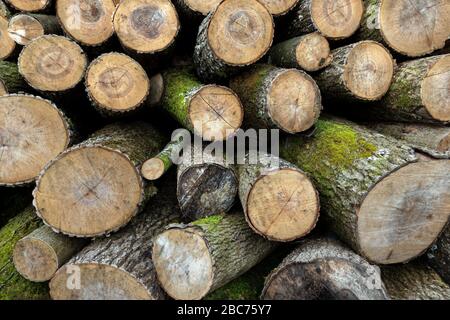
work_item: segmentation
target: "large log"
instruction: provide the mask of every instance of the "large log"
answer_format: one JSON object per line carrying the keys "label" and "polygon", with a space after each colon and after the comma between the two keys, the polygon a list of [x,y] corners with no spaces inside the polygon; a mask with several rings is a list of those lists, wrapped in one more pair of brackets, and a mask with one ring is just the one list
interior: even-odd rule
{"label": "large log", "polygon": [[66,149],[71,142],[72,133],[69,122],[62,112],[50,101],[30,95],[12,95],[0,96],[0,158],[1,162],[0,171],[0,186],[17,186],[33,182],[47,163],[53,159]]}
{"label": "large log", "polygon": [[320,194],[325,220],[338,235],[368,260],[378,264],[389,264],[406,262],[422,254],[428,247],[432,245],[447,223],[449,214],[450,198],[448,198],[450,166],[450,160],[440,160],[417,163],[418,158],[411,148],[402,145],[399,141],[351,123],[335,119],[325,118],[316,124],[316,132],[310,137],[288,137],[281,144],[281,157],[295,164],[311,175]]}
{"label": "large log", "polygon": [[33,40],[45,34],[61,34],[62,32],[61,27],[58,20],[55,16],[40,14],[26,14],[22,13],[14,16],[10,19],[8,27],[8,32],[11,38],[19,45],[24,46]]}
{"label": "large log", "polygon": [[241,211],[231,214],[211,216],[188,225],[170,225],[165,232],[155,238],[152,256],[159,281],[164,289],[172,298],[180,300],[201,299],[211,292],[243,274],[261,261],[275,248],[275,244],[265,240],[253,232],[248,226]]}
{"label": "large log", "polygon": [[256,160],[248,153],[244,165],[238,166],[239,178],[239,194],[247,222],[256,233],[272,241],[289,242],[305,236],[311,232],[318,222],[320,206],[318,193],[307,175],[292,164],[276,157],[259,154]]}
{"label": "large log", "polygon": [[419,262],[414,262],[406,265],[388,266],[382,267],[382,278],[384,283],[391,298],[395,300],[446,300],[450,299],[450,288],[439,276],[433,269]]}
{"label": "large log", "polygon": [[440,236],[438,240],[430,249],[427,254],[428,259],[431,265],[442,278],[450,285],[450,226],[447,226],[443,233]]}
{"label": "large log", "polygon": [[369,101],[380,100],[386,93],[391,85],[394,72],[395,63],[389,51],[380,44],[372,41],[364,41],[339,48],[332,51],[333,59],[332,63],[319,74],[315,78],[323,94],[327,94],[331,98],[337,98],[352,101],[356,100]]}
{"label": "large log", "polygon": [[17,46],[13,39],[9,36],[8,31],[8,18],[1,15],[0,16],[0,60],[4,60],[10,58],[17,53]]}
{"label": "large log", "polygon": [[284,15],[293,10],[300,0],[257,0],[260,2],[267,7],[267,8],[271,14],[275,17],[279,17]]}
{"label": "large log", "polygon": [[421,0],[417,1],[403,0],[366,0],[366,8],[364,16],[364,20],[358,33],[360,39],[370,39],[381,42],[382,41],[399,53],[412,57],[422,56],[428,54],[445,46],[445,42],[450,36],[450,8],[447,1],[437,0]]}
{"label": "large log", "polygon": [[[170,174],[170,180],[166,179],[159,195],[156,200],[147,207],[142,214],[137,217],[124,229],[108,238],[100,239],[94,241],[60,269],[50,283],[50,293],[53,299],[62,300],[117,300],[165,299],[166,295],[157,281],[151,253],[154,237],[163,230],[165,226],[177,220],[180,214],[175,195],[175,177]],[[67,283],[74,283],[70,281],[73,276],[73,270],[79,270],[79,286],[68,287]]]}
{"label": "large log", "polygon": [[72,238],[59,234],[55,233],[52,229],[47,226],[42,226],[18,241],[14,247],[13,256],[14,265],[17,271],[26,279],[35,282],[42,282],[49,281],[55,274],[57,270],[84,247],[88,243],[84,239]]}
{"label": "large log", "polygon": [[69,149],[55,159],[47,166],[38,179],[34,193],[34,204],[40,217],[56,231],[72,236],[83,237],[94,237],[112,233],[125,225],[141,210],[146,201],[157,192],[152,184],[144,184],[137,168],[151,154],[157,154],[165,141],[158,132],[150,124],[136,123],[110,125],[99,131],[86,141]]}
{"label": "large log", "polygon": [[264,289],[261,295],[262,299],[279,300],[380,300],[389,299],[382,281],[379,268],[370,264],[364,259],[333,238],[324,237],[304,241],[301,245],[285,258],[281,264],[267,277]]}
{"label": "large log", "polygon": [[194,55],[194,62],[196,66],[198,75],[205,81],[210,82],[215,80],[224,81],[229,77],[241,71],[243,67],[253,64],[262,58],[271,47],[274,35],[274,24],[272,16],[263,5],[256,0],[225,0],[218,5],[215,10],[208,15],[201,24],[198,35]]}
{"label": "large log", "polygon": [[0,231],[0,300],[20,300],[35,299],[37,300],[49,298],[47,284],[30,282],[22,277],[15,269],[12,259],[13,249],[17,241],[39,227],[41,225],[41,221],[36,215],[32,206],[30,206],[14,218],[9,221]]}
{"label": "large log", "polygon": [[308,75],[300,70],[292,69],[284,69],[278,68],[268,65],[258,65],[253,67],[248,71],[230,80],[230,86],[238,95],[241,99],[245,109],[245,119],[246,125],[253,128],[270,129],[280,128],[284,131],[292,134],[307,131],[313,126],[319,117],[322,110],[322,103],[320,90],[314,80]]}
{"label": "large log", "polygon": [[11,93],[26,92],[29,88],[24,80],[18,71],[18,67],[16,63],[5,61],[0,61],[0,96],[5,95]]}
{"label": "large log", "polygon": [[33,12],[42,11],[47,9],[52,4],[53,0],[31,0],[33,1],[27,0],[5,0],[9,5],[18,11]]}

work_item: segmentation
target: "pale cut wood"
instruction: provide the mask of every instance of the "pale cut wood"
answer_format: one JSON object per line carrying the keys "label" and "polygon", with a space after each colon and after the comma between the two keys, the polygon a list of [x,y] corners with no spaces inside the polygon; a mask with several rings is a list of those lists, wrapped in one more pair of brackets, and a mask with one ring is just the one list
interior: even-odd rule
{"label": "pale cut wood", "polygon": [[58,34],[62,33],[62,31],[58,21],[55,16],[39,14],[25,14],[21,13],[14,16],[10,19],[8,27],[8,32],[11,38],[18,44],[23,46],[26,45],[33,40],[45,34]]}
{"label": "pale cut wood", "polygon": [[5,17],[0,15],[0,60],[4,60],[11,57],[15,52],[16,48],[16,44],[13,39],[9,36],[8,31],[8,19]]}
{"label": "pale cut wood", "polygon": [[260,2],[267,7],[267,8],[271,14],[277,17],[284,15],[294,8],[299,2],[301,0],[257,0]]}
{"label": "pale cut wood", "polygon": [[49,7],[53,0],[4,0],[8,3],[14,8],[18,10],[19,11],[31,12],[42,11]]}
{"label": "pale cut wood", "polygon": [[156,107],[161,105],[161,101],[163,97],[164,93],[164,79],[161,73],[159,73],[150,78],[150,91],[147,103],[150,107]]}
{"label": "pale cut wood", "polygon": [[68,121],[60,110],[50,101],[30,95],[12,95],[0,96],[0,185],[12,186],[26,184],[34,181],[46,164],[66,149],[70,145],[72,133]]}

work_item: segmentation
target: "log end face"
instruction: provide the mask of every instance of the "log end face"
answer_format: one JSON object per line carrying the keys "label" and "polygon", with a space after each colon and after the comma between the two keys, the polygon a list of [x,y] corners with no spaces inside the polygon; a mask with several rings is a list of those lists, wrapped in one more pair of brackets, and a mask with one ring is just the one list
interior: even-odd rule
{"label": "log end face", "polygon": [[0,47],[0,60],[3,60],[11,56],[14,51],[16,47],[16,44],[13,39],[9,36],[8,29],[8,20],[6,17],[0,16],[0,43],[2,44]]}
{"label": "log end face", "polygon": [[206,242],[201,236],[190,230],[174,229],[170,229],[161,234],[155,239],[153,247],[152,256],[159,281],[166,292],[173,298],[179,300],[198,300],[203,298],[211,289],[213,282],[213,262]]}
{"label": "log end face", "polygon": [[15,8],[20,11],[30,12],[34,12],[43,10],[44,9],[49,5],[50,1],[51,0],[32,0],[34,1],[26,0],[9,0],[8,2]]}
{"label": "log end face", "polygon": [[44,29],[40,22],[32,16],[24,14],[18,14],[11,18],[8,28],[8,32],[10,36],[17,44],[22,45],[27,45],[31,41],[35,39],[40,36],[44,35]]}
{"label": "log end face", "polygon": [[150,107],[156,106],[159,105],[162,99],[164,92],[164,79],[161,73],[156,75],[150,78],[150,90],[148,102]]}
{"label": "log end face", "polygon": [[151,181],[157,180],[162,177],[165,171],[165,167],[164,163],[161,159],[157,158],[153,158],[148,160],[142,165],[141,172],[144,178]]}
{"label": "log end face", "polygon": [[318,33],[311,33],[313,34],[306,35],[297,47],[296,52],[296,59],[299,66],[303,69],[310,72],[317,71],[326,67],[332,62],[332,57],[329,43],[327,39]]}
{"label": "log end face", "polygon": [[299,1],[300,0],[257,0],[260,1],[263,5],[264,4],[271,14],[275,16],[279,16],[283,15],[287,13],[296,6]]}

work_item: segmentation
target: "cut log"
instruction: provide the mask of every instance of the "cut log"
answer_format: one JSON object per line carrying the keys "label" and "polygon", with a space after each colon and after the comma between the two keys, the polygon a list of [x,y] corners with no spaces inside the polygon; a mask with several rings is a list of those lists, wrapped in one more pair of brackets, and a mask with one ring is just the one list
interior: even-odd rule
{"label": "cut log", "polygon": [[238,166],[239,178],[239,194],[247,222],[256,233],[272,241],[289,242],[304,237],[313,230],[318,220],[320,207],[318,193],[307,175],[289,162],[270,156],[260,154],[258,159],[253,159],[248,154],[245,160],[246,164]]}
{"label": "cut log", "polygon": [[112,233],[125,225],[141,210],[146,201],[157,192],[152,184],[145,186],[137,168],[141,165],[149,154],[156,154],[162,147],[164,140],[154,128],[144,123],[132,123],[110,125],[97,132],[88,140],[66,151],[49,164],[38,179],[34,193],[34,204],[40,217],[56,231],[72,236],[83,237],[94,237]]}
{"label": "cut log", "polygon": [[332,238],[325,237],[303,241],[301,245],[285,258],[281,264],[267,277],[265,285],[261,298],[271,300],[382,300],[389,299],[382,281],[379,268],[370,264],[364,259],[347,248],[338,241]]}
{"label": "cut log", "polygon": [[219,4],[214,11],[205,18],[200,27],[194,54],[194,62],[196,66],[198,75],[205,81],[210,82],[215,80],[220,81],[224,81],[229,77],[241,71],[243,67],[253,64],[262,58],[271,47],[274,35],[274,26],[273,17],[264,6],[256,0],[225,0]]}
{"label": "cut log", "polygon": [[358,34],[359,39],[370,39],[381,42],[382,41],[397,52],[407,56],[414,57],[426,55],[444,47],[446,41],[450,36],[450,7],[446,1],[438,0],[421,0],[417,1],[403,0],[367,0],[363,23]]}
{"label": "cut log", "polygon": [[450,299],[450,288],[439,276],[433,269],[419,262],[415,262],[406,265],[388,266],[382,268],[382,278],[385,285],[391,298],[395,300],[446,300]]}
{"label": "cut log", "polygon": [[52,229],[46,226],[42,226],[17,242],[14,248],[13,255],[13,261],[16,269],[25,279],[35,282],[44,282],[50,280],[54,275],[58,269],[77,253],[88,243],[84,239],[70,238],[60,234],[55,233]]}
{"label": "cut log", "polygon": [[170,225],[165,232],[155,238],[152,255],[158,279],[165,291],[173,298],[179,300],[196,300],[201,299],[211,292],[243,274],[261,261],[277,246],[272,243],[255,234],[248,226],[241,211],[233,214],[211,216],[188,225]]}
{"label": "cut log", "polygon": [[332,98],[337,98],[353,102],[354,100],[371,101],[380,100],[387,92],[392,82],[394,71],[395,63],[389,51],[380,44],[372,41],[363,41],[357,43],[336,49],[332,51],[333,58],[333,62],[315,78],[323,94],[327,94]]}
{"label": "cut log", "polygon": [[107,115],[122,115],[136,110],[143,105],[147,98],[150,88],[150,81],[145,71],[138,62],[127,56],[121,53],[108,53],[100,56],[93,61],[87,69],[85,85],[90,99],[100,112]]}
{"label": "cut log", "polygon": [[29,206],[32,201],[32,191],[31,187],[18,188],[0,187],[0,209],[1,207],[0,216],[0,228],[4,226],[10,219],[16,216]]}
{"label": "cut log", "polygon": [[366,126],[385,135],[392,136],[419,151],[427,154],[435,158],[441,158],[446,159],[450,158],[450,127],[437,126],[422,124],[394,123],[365,123]]}
{"label": "cut log", "polygon": [[235,134],[242,124],[244,113],[242,105],[236,94],[228,88],[216,85],[203,85],[188,69],[171,69],[163,73],[164,87],[164,93],[161,102],[161,107],[165,110],[182,125],[207,141],[222,140],[226,140],[230,137]]}
{"label": "cut log", "polygon": [[12,17],[9,22],[8,29],[9,36],[19,45],[24,46],[33,40],[45,34],[61,34],[62,32],[58,19],[55,16],[39,14],[25,14],[21,13],[23,14],[18,14]]}
{"label": "cut log", "polygon": [[50,93],[63,92],[75,88],[83,79],[87,65],[87,59],[82,49],[77,44],[62,36],[52,35],[44,35],[29,43],[22,51],[18,60],[19,71],[30,86],[37,90]]}
{"label": "cut log", "polygon": [[[124,229],[108,238],[95,240],[58,271],[50,283],[50,293],[52,298],[58,300],[122,300],[165,299],[166,295],[157,281],[151,253],[153,238],[163,230],[165,226],[176,221],[179,217],[179,210],[176,203],[175,190],[175,177],[171,175],[170,180],[165,182],[157,199],[147,207],[145,211],[137,217]],[[78,288],[72,281],[74,269],[80,275]],[[67,283],[74,285],[68,287]]]}
{"label": "cut log", "polygon": [[5,17],[0,15],[0,60],[4,60],[10,58],[17,52],[16,48],[16,44],[13,39],[11,39],[8,33],[8,19]]}
{"label": "cut log", "polygon": [[322,103],[320,90],[314,80],[308,75],[300,70],[292,69],[282,69],[267,65],[257,65],[246,72],[230,80],[230,86],[238,95],[242,100],[245,110],[245,125],[253,128],[270,129],[279,128],[288,133],[297,133],[306,131],[310,129],[318,119],[322,110]]}
{"label": "cut log", "polygon": [[440,236],[437,242],[432,246],[428,252],[427,256],[431,265],[442,278],[450,285],[450,226],[447,226],[443,233]]}
{"label": "cut log", "polygon": [[186,18],[186,21],[189,17],[191,19],[198,20],[198,18],[202,19],[217,7],[216,6],[223,0],[175,0],[174,3],[180,15]]}
{"label": "cut log", "polygon": [[19,11],[29,12],[33,12],[42,11],[46,9],[52,4],[53,0],[4,0],[12,7]]}
{"label": "cut log", "polygon": [[30,89],[20,74],[16,63],[5,61],[0,61],[0,96],[12,93],[24,92]]}
{"label": "cut log", "polygon": [[324,36],[332,40],[338,40],[347,38],[353,35],[359,29],[364,13],[364,5],[362,0],[337,0],[333,1],[325,0],[302,0],[294,10],[286,17],[286,36],[293,37],[318,31]]}
{"label": "cut log", "polygon": [[448,198],[450,166],[450,160],[440,160],[417,163],[418,158],[411,148],[404,146],[397,140],[345,121],[325,118],[317,122],[315,135],[308,137],[287,137],[280,147],[282,157],[298,166],[311,175],[321,196],[321,203],[325,213],[325,220],[336,233],[362,255],[376,264],[389,264],[406,262],[420,255],[432,245],[445,226],[449,217],[450,198]]}
{"label": "cut log", "polygon": [[269,55],[269,63],[284,68],[298,68],[310,72],[318,71],[328,66],[333,60],[328,40],[319,33],[315,32],[310,34],[293,38],[280,43],[271,48]]}
{"label": "cut log", "polygon": [[48,285],[41,283],[33,283],[23,278],[15,269],[12,259],[13,248],[16,242],[36,229],[41,225],[41,221],[36,215],[32,206],[30,206],[14,218],[9,221],[0,231],[0,300],[35,300],[48,299]]}
{"label": "cut log", "polygon": [[33,182],[47,163],[53,159],[67,148],[71,141],[71,132],[68,121],[60,110],[51,102],[38,97],[27,95],[7,95],[0,97],[0,185],[7,186],[17,186]]}
{"label": "cut log", "polygon": [[266,6],[266,7],[273,16],[278,17],[286,14],[290,11],[293,10],[300,0],[257,0],[260,2],[264,5]]}
{"label": "cut log", "polygon": [[63,28],[67,35],[84,46],[101,46],[108,42],[114,34],[112,16],[116,7],[117,1],[113,0],[58,0],[56,3],[56,13]]}
{"label": "cut log", "polygon": [[178,168],[178,180],[177,195],[183,217],[186,221],[194,221],[209,216],[228,212],[233,207],[238,190],[238,181],[237,174],[233,165],[229,164],[223,156],[213,155],[200,149],[192,147],[190,152],[185,153],[181,159]]}

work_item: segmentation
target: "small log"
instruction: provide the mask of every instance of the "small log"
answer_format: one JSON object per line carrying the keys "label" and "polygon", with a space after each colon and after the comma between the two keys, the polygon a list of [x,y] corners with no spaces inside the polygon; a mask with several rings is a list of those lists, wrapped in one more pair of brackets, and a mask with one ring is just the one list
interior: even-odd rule
{"label": "small log", "polygon": [[314,186],[306,174],[287,161],[270,156],[260,154],[258,159],[253,159],[248,154],[245,160],[245,165],[238,166],[239,180],[239,194],[247,222],[256,233],[272,241],[289,242],[304,237],[314,229],[318,220],[320,207],[318,194]]}
{"label": "small log", "polygon": [[450,285],[450,226],[447,226],[443,233],[440,236],[437,242],[432,246],[428,252],[427,256],[431,266],[432,266],[439,275],[443,278],[446,283]]}
{"label": "small log", "polygon": [[301,0],[257,0],[260,2],[265,6],[274,17],[279,17],[284,15],[294,9],[299,2]]}
{"label": "small log", "polygon": [[411,57],[423,56],[436,50],[444,48],[446,40],[450,37],[449,19],[450,13],[450,8],[446,1],[437,0],[421,1],[399,0],[394,1],[374,0],[367,0],[364,18],[360,30],[357,35],[361,40],[369,39],[385,43],[392,49],[401,54]]}
{"label": "small log", "polygon": [[33,1],[27,0],[5,0],[9,5],[18,11],[30,12],[34,12],[43,11],[50,7],[51,3],[52,5],[53,0],[31,0]]}
{"label": "small log", "polygon": [[265,285],[261,298],[271,300],[384,300],[389,298],[381,279],[381,274],[378,267],[370,264],[364,259],[333,238],[325,237],[303,241],[301,245],[285,258],[281,264],[267,277]]}
{"label": "small log", "polygon": [[211,216],[188,225],[170,225],[165,232],[155,238],[152,255],[158,279],[165,291],[173,298],[179,300],[198,300],[243,274],[264,259],[277,245],[272,243],[255,234],[248,226],[241,212],[232,214]]}
{"label": "small log", "polygon": [[26,14],[22,13],[14,16],[10,19],[8,27],[8,32],[10,37],[19,45],[24,46],[33,40],[45,34],[61,34],[62,30],[58,20],[55,16],[40,14]]}
{"label": "small log", "polygon": [[136,214],[142,210],[142,206],[157,192],[152,184],[145,185],[137,169],[145,160],[149,154],[156,154],[162,147],[164,140],[154,128],[144,123],[131,123],[110,125],[95,133],[91,138],[61,154],[47,166],[38,179],[34,193],[34,204],[40,217],[56,231],[72,236],[83,237],[93,237],[106,235],[117,230],[127,224]]}
{"label": "small log", "polygon": [[388,266],[382,267],[382,278],[384,283],[391,298],[395,300],[446,300],[450,299],[450,288],[439,276],[433,269],[419,262],[414,262],[406,265]]}
{"label": "small log", "polygon": [[13,258],[14,266],[21,275],[28,280],[35,282],[43,282],[48,281],[53,277],[57,270],[84,247],[87,243],[84,239],[70,238],[60,234],[55,233],[52,229],[46,226],[42,226],[20,240],[14,245]]}
{"label": "small log", "polygon": [[29,91],[29,88],[24,80],[18,71],[18,67],[16,63],[5,61],[0,61],[0,96],[15,93]]}
{"label": "small log", "polygon": [[103,115],[123,115],[136,110],[143,106],[149,93],[150,87],[150,81],[145,71],[138,62],[123,54],[114,52],[101,55],[92,62],[87,69],[85,82],[86,90],[91,101]]}
{"label": "small log", "polygon": [[[170,176],[170,181],[166,180],[157,199],[152,203],[124,229],[108,238],[95,240],[58,271],[50,283],[50,293],[52,298],[57,300],[148,300],[146,299],[158,300],[165,299],[166,295],[157,281],[151,253],[154,237],[162,231],[166,225],[177,221],[180,213],[176,202],[175,191],[175,177]],[[78,270],[80,277],[79,288],[67,286],[71,279],[73,270]]]}
{"label": "small log", "polygon": [[8,18],[4,17],[5,16],[0,15],[0,60],[5,60],[14,56],[17,52],[18,51],[17,46],[14,40],[9,36],[8,31],[8,25],[9,21]]}
{"label": "small log", "polygon": [[333,60],[329,43],[327,39],[319,33],[313,33],[293,38],[280,43],[272,47],[272,48],[269,52],[269,63],[284,68],[298,68],[310,72],[318,71],[328,66]]}
{"label": "small log", "polygon": [[315,133],[311,137],[291,136],[281,143],[280,153],[283,158],[295,164],[311,175],[320,194],[325,220],[333,230],[355,250],[372,262],[379,264],[403,263],[421,255],[433,244],[447,223],[450,204],[448,193],[449,188],[450,160],[418,162],[418,158],[412,149],[403,145],[399,141],[346,121],[329,118],[324,118],[317,123]]}
{"label": "small log", "polygon": [[76,87],[83,79],[87,65],[87,59],[82,49],[74,42],[62,36],[52,35],[44,35],[29,43],[22,51],[18,60],[19,71],[30,86],[39,91],[50,93],[56,93],[65,92]]}
{"label": "small log", "polygon": [[0,181],[0,186],[19,186],[33,182],[47,163],[64,151],[71,143],[72,132],[70,128],[69,122],[62,112],[50,101],[30,95],[8,95],[0,97],[0,152],[1,156]]}
{"label": "small log", "polygon": [[209,82],[216,81],[224,81],[229,77],[241,71],[246,66],[253,64],[262,58],[271,47],[274,35],[274,26],[273,17],[264,6],[256,0],[225,0],[218,5],[215,10],[208,15],[201,24],[198,35],[194,55],[194,63],[196,66],[198,74],[202,80]]}
{"label": "small log", "polygon": [[246,125],[253,128],[272,129],[279,128],[288,133],[297,133],[309,130],[315,123],[318,119],[322,110],[322,103],[320,90],[314,80],[308,75],[300,70],[292,69],[282,69],[267,65],[258,65],[253,67],[248,71],[230,80],[230,86],[238,95],[241,99],[246,110],[245,119]]}
{"label": "small log", "polygon": [[327,94],[332,98],[337,98],[352,101],[373,101],[380,100],[387,92],[392,82],[394,71],[395,63],[389,51],[380,44],[372,41],[364,41],[339,48],[332,51],[333,59],[332,63],[319,74],[315,78],[323,94]]}

